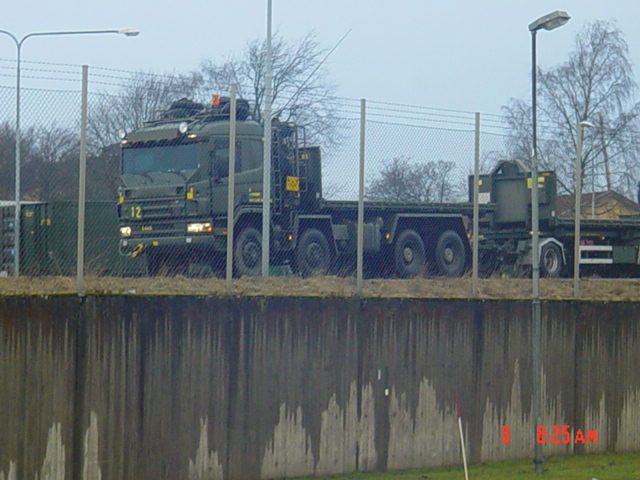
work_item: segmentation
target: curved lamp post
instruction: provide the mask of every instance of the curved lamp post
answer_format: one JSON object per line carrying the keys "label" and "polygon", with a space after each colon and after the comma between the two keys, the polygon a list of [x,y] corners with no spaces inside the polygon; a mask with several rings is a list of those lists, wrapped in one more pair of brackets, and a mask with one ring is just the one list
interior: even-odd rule
{"label": "curved lamp post", "polygon": [[[537,150],[536,85],[536,35],[539,30],[552,30],[561,26],[568,22],[570,17],[565,11],[554,11],[535,20],[528,26],[532,40],[532,147],[531,170],[531,217],[532,239],[531,251],[532,273],[532,346],[533,390],[533,413],[535,425],[541,425],[542,396],[541,343],[541,326],[539,288],[539,214],[538,191]],[[534,445],[534,463],[536,472],[542,473],[542,446],[537,441]]]}
{"label": "curved lamp post", "polygon": [[126,28],[124,29],[88,30],[68,31],[36,32],[28,34],[19,39],[15,35],[8,31],[4,30],[0,30],[0,34],[3,34],[11,38],[15,44],[17,53],[16,58],[16,114],[15,169],[15,195],[14,228],[14,276],[19,276],[20,272],[20,198],[21,194],[20,187],[20,172],[21,160],[20,143],[21,139],[20,124],[20,90],[21,68],[21,47],[28,38],[39,36],[85,35],[94,34],[122,34],[126,36],[137,36],[140,32],[134,29]]}

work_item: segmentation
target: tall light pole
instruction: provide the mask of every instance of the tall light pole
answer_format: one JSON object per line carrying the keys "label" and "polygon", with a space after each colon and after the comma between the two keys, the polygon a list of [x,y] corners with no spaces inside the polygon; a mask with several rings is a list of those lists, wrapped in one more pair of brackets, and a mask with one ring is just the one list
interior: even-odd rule
{"label": "tall light pole", "polygon": [[582,182],[582,161],[583,129],[586,127],[593,127],[592,124],[586,121],[578,122],[576,137],[576,152],[575,175],[575,200],[574,239],[574,270],[573,289],[574,297],[578,298],[580,295],[579,281],[580,275],[580,246],[581,224],[580,226],[581,212]]}
{"label": "tall light pole", "polygon": [[20,272],[20,198],[21,194],[20,187],[20,175],[21,157],[20,144],[21,140],[20,121],[20,94],[21,72],[21,50],[22,46],[27,39],[32,37],[41,36],[79,35],[98,34],[122,34],[128,36],[135,36],[139,34],[139,31],[129,28],[124,29],[89,30],[69,31],[37,32],[27,34],[19,39],[13,34],[5,30],[0,30],[0,34],[4,34],[12,39],[16,47],[16,113],[15,154],[15,195],[14,228],[14,276],[19,276]]}
{"label": "tall light pole", "polygon": [[[538,191],[537,150],[536,85],[536,35],[538,30],[552,30],[565,24],[571,18],[565,11],[555,11],[533,21],[529,26],[532,42],[532,147],[531,170],[531,217],[532,239],[531,251],[532,271],[532,343],[533,393],[533,413],[535,425],[541,425],[542,397],[541,384],[542,380],[541,359],[541,326],[539,288],[539,215]],[[539,473],[543,471],[542,464],[543,460],[541,444],[534,442],[534,461],[535,471]]]}

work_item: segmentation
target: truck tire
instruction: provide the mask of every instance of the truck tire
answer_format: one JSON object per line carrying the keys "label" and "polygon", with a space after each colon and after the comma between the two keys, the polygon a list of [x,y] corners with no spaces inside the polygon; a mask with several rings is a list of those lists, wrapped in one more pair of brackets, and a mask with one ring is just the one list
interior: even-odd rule
{"label": "truck tire", "polygon": [[426,259],[425,247],[422,239],[416,231],[411,229],[406,229],[399,234],[394,246],[394,252],[395,270],[397,275],[402,278],[414,277],[423,272]]}
{"label": "truck tire", "polygon": [[497,270],[499,265],[499,261],[498,257],[496,253],[491,251],[480,251],[479,254],[478,270],[478,274],[479,278],[489,278]]}
{"label": "truck tire", "polygon": [[435,252],[435,262],[438,274],[443,276],[452,277],[458,277],[462,276],[466,269],[467,263],[466,253],[463,241],[455,231],[451,230],[446,230],[440,236],[437,241]]}
{"label": "truck tire", "polygon": [[560,247],[554,243],[547,243],[542,247],[540,255],[540,272],[541,276],[549,278],[557,278],[561,276],[564,266],[563,256]]}
{"label": "truck tire", "polygon": [[305,277],[313,275],[326,275],[331,265],[331,251],[327,240],[324,234],[320,230],[311,228],[304,231],[298,242],[296,250],[296,267],[298,272]]}
{"label": "truck tire", "polygon": [[261,233],[255,227],[245,227],[240,232],[236,238],[234,246],[234,260],[235,270],[238,276],[257,276],[261,274],[261,258],[262,250]]}

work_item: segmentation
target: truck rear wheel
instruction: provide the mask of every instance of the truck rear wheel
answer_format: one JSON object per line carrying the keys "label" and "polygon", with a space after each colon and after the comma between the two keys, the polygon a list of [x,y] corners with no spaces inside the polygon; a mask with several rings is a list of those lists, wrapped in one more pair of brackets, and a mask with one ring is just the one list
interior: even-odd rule
{"label": "truck rear wheel", "polygon": [[400,233],[395,243],[394,252],[395,270],[398,276],[404,278],[416,276],[421,273],[424,267],[426,259],[425,248],[423,240],[417,232],[411,229],[406,229]]}
{"label": "truck rear wheel", "polygon": [[547,243],[541,248],[540,261],[540,272],[543,277],[553,278],[557,278],[561,276],[564,266],[563,256],[560,247],[554,243]]}
{"label": "truck rear wheel", "polygon": [[331,265],[331,251],[327,240],[324,234],[320,230],[313,228],[305,230],[300,238],[298,244],[296,251],[296,266],[298,271],[302,276],[321,275],[325,275],[328,271]]}
{"label": "truck rear wheel", "polygon": [[236,238],[234,246],[234,261],[236,273],[240,276],[257,276],[261,274],[261,259],[262,249],[261,234],[255,227],[244,227]]}
{"label": "truck rear wheel", "polygon": [[460,277],[466,270],[467,261],[464,243],[458,234],[452,230],[447,230],[439,236],[436,246],[435,253],[435,261],[437,269],[439,275],[451,277]]}

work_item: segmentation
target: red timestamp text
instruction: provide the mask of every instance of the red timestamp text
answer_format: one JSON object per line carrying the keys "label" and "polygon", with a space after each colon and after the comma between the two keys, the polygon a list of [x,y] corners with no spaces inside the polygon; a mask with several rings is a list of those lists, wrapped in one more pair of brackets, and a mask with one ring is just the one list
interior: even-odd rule
{"label": "red timestamp text", "polygon": [[[543,425],[537,425],[535,433],[535,441],[540,444],[548,443],[555,444],[593,444],[597,443],[597,429],[590,429],[574,428],[569,425],[553,425],[549,430]],[[508,444],[511,440],[511,428],[507,425],[502,425],[500,434],[502,443]]]}

